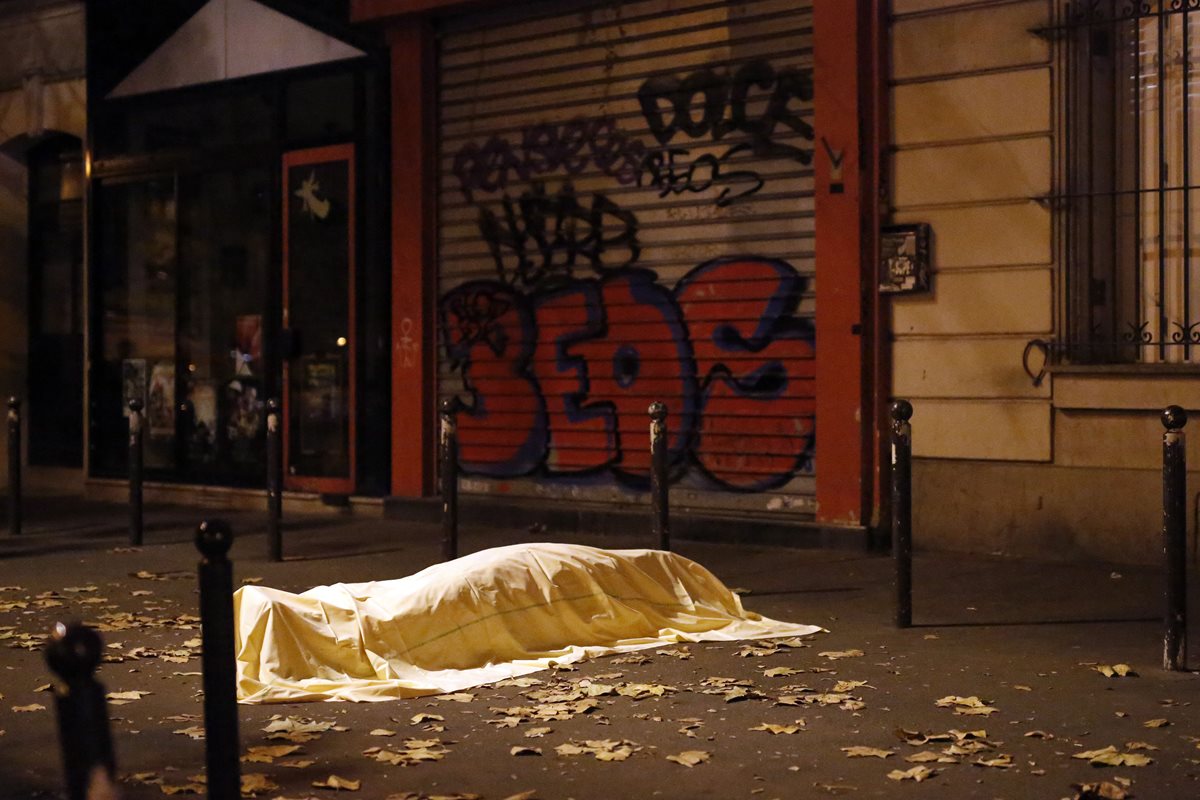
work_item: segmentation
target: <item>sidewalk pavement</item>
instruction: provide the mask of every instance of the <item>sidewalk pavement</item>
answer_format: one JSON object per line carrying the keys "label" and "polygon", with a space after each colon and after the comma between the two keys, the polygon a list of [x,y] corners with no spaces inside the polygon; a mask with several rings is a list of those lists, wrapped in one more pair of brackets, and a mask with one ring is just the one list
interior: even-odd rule
{"label": "sidewalk pavement", "polygon": [[[743,591],[746,607],[769,616],[828,627],[804,647],[697,644],[645,651],[636,658],[601,658],[569,670],[533,674],[542,684],[481,687],[460,698],[426,698],[360,705],[338,703],[240,707],[242,748],[295,745],[296,751],[243,764],[243,773],[259,774],[263,798],[522,798],[600,800],[619,798],[807,798],[812,797],[1073,798],[1073,784],[1110,783],[1103,796],[1165,800],[1200,797],[1200,679],[1161,671],[1161,586],[1157,572],[1140,568],[923,553],[915,559],[915,628],[892,628],[891,560],[866,553],[739,546],[681,541],[676,549]],[[0,541],[0,635],[0,736],[0,798],[59,797],[62,783],[51,693],[38,638],[61,618],[106,622],[109,658],[98,674],[110,691],[151,693],[109,708],[124,798],[162,798],[204,771],[203,743],[187,734],[202,725],[196,625],[194,523],[213,510],[156,509],[142,549],[125,547],[122,506],[88,510],[91,523],[61,534],[30,527],[20,542]],[[436,526],[330,515],[288,519],[284,564],[267,563],[263,515],[234,513],[236,582],[252,581],[296,592],[320,583],[398,578],[435,562],[439,545]],[[462,553],[535,538],[629,548],[651,544],[647,534],[598,539],[567,532],[464,531]],[[305,742],[270,740],[264,729],[274,715],[312,718],[338,725]],[[556,686],[568,696],[587,697],[589,679],[597,708],[575,714],[538,700],[537,692]],[[1112,745],[1118,766],[1096,766],[1078,755]],[[333,775],[360,783],[355,791],[313,787]],[[1127,663],[1138,676],[1108,677],[1096,668]],[[933,773],[921,782],[887,776],[920,767]],[[694,767],[667,758],[696,752]],[[871,748],[855,758],[844,748]]]}

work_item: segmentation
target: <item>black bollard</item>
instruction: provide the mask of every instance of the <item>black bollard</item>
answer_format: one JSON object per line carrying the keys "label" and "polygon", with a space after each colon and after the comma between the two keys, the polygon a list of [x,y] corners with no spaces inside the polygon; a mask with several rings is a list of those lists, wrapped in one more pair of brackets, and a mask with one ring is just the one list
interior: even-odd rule
{"label": "black bollard", "polygon": [[210,800],[237,800],[240,794],[238,715],[236,692],[236,658],[234,646],[233,582],[232,567],[227,555],[233,540],[233,534],[228,522],[214,518],[201,523],[196,532],[196,545],[203,556],[198,567],[202,629],[202,655],[205,725],[207,796]]}
{"label": "black bollard", "polygon": [[135,398],[128,401],[129,413],[129,492],[130,514],[130,545],[141,546],[143,542],[144,521],[143,508],[143,472],[144,458],[143,435],[143,402]]}
{"label": "black bollard", "polygon": [[912,535],[911,426],[909,422],[913,413],[912,405],[906,400],[896,400],[891,404],[890,411],[892,420],[891,441],[891,482],[892,548],[895,566],[896,611],[895,623],[898,628],[909,628],[912,623]]}
{"label": "black bollard", "polygon": [[659,550],[670,551],[669,496],[667,425],[667,408],[663,403],[656,401],[649,406],[648,412],[650,417],[651,483],[651,496],[653,523]]}
{"label": "black bollard", "polygon": [[82,800],[117,797],[118,792],[114,781],[115,761],[103,685],[96,680],[94,674],[101,659],[103,648],[102,639],[96,631],[80,623],[65,624],[58,623],[45,653],[47,663],[59,680],[55,693],[57,719],[69,800]]}
{"label": "black bollard", "polygon": [[267,494],[268,518],[267,525],[268,557],[271,562],[279,562],[283,560],[281,519],[282,511],[283,463],[282,446],[282,424],[279,401],[274,398],[267,400],[266,408],[267,438],[266,444],[267,464]]}
{"label": "black bollard", "polygon": [[461,407],[460,401],[456,397],[442,400],[440,411],[440,445],[441,491],[443,503],[442,528],[442,553],[444,562],[458,557],[458,457],[456,416]]}
{"label": "black bollard", "polygon": [[1166,429],[1163,440],[1163,542],[1166,576],[1163,652],[1163,669],[1173,671],[1182,671],[1186,669],[1187,603],[1186,580],[1186,460],[1184,427],[1188,416],[1182,407],[1171,405],[1162,412],[1161,420]]}
{"label": "black bollard", "polygon": [[8,534],[15,536],[20,535],[22,528],[21,463],[21,429],[20,400],[16,397],[10,397],[8,401],[8,487],[9,491],[8,502]]}

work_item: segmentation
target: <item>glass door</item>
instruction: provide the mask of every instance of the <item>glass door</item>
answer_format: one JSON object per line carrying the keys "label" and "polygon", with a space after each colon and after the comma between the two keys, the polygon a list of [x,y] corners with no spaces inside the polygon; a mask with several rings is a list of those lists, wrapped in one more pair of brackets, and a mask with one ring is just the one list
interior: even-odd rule
{"label": "glass door", "polygon": [[355,488],[355,222],[354,147],[348,144],[289,152],[283,156],[283,304],[284,438],[287,488],[334,494],[350,494]]}

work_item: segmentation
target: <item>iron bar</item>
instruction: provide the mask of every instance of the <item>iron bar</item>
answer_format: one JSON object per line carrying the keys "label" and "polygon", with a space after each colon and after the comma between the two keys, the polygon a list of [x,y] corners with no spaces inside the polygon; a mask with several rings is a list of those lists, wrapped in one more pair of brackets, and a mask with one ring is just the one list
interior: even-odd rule
{"label": "iron bar", "polygon": [[1172,405],[1162,412],[1162,422],[1166,430],[1163,439],[1163,548],[1165,560],[1165,605],[1163,651],[1163,669],[1180,672],[1186,668],[1187,604],[1186,583],[1186,459],[1184,427],[1187,421],[1187,414],[1181,407]]}
{"label": "iron bar", "polygon": [[666,405],[656,400],[648,408],[650,419],[650,449],[651,461],[650,468],[653,527],[659,550],[670,551],[669,492],[667,425],[668,411]]}
{"label": "iron bar", "polygon": [[130,544],[135,547],[143,545],[144,530],[143,487],[144,473],[143,404],[141,400],[135,398],[128,401],[129,415],[128,421],[129,429],[129,501],[130,523]]}
{"label": "iron bar", "polygon": [[267,438],[266,443],[267,473],[266,479],[267,493],[267,525],[268,559],[273,562],[283,561],[283,552],[281,518],[282,514],[283,464],[282,430],[280,404],[276,398],[269,398],[266,405]]}
{"label": "iron bar", "polygon": [[59,680],[55,690],[56,714],[69,800],[95,800],[99,798],[116,798],[119,793],[115,781],[115,760],[105,697],[105,687],[94,677],[104,650],[100,635],[94,630],[80,623],[65,624],[58,623],[45,653],[47,664]]}
{"label": "iron bar", "polygon": [[196,546],[203,556],[198,566],[198,575],[202,629],[202,661],[204,698],[207,794],[208,800],[240,800],[238,712],[236,689],[236,660],[234,642],[233,577],[228,552],[233,540],[232,529],[226,521],[214,519],[202,522],[196,531]]}
{"label": "iron bar", "polygon": [[14,536],[19,536],[22,531],[22,521],[21,430],[21,400],[15,396],[8,399],[8,411],[7,415],[8,429],[8,534]]}
{"label": "iron bar", "polygon": [[891,404],[890,413],[892,421],[891,436],[891,480],[892,548],[895,568],[896,624],[897,628],[909,628],[912,623],[912,541],[911,426],[909,421],[913,413],[912,404],[905,400],[896,400]]}
{"label": "iron bar", "polygon": [[442,513],[442,554],[444,562],[458,558],[458,456],[456,416],[462,405],[457,397],[444,399],[441,404],[440,437]]}

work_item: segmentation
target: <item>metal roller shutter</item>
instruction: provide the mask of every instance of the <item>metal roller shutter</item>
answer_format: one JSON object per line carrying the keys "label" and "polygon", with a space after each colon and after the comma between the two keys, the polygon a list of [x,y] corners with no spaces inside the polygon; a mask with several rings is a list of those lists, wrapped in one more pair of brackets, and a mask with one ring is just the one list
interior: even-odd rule
{"label": "metal roller shutter", "polygon": [[811,3],[780,0],[648,0],[597,4],[522,4],[522,8],[445,20],[439,35],[439,392],[462,397],[471,410],[459,415],[463,491],[611,502],[640,502],[647,487],[649,402],[660,399],[669,406],[675,507],[809,516],[814,513],[814,275]]}

